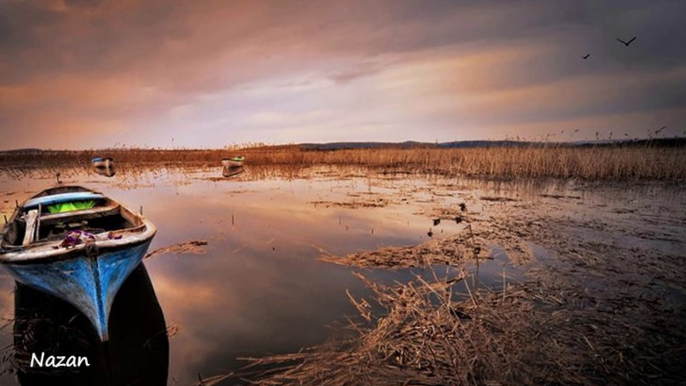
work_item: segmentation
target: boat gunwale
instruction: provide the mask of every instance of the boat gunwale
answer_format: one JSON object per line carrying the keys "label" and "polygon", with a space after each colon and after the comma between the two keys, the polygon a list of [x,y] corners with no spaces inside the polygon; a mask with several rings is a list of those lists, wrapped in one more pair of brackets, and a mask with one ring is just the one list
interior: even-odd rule
{"label": "boat gunwale", "polygon": [[[4,244],[4,240],[0,244],[0,264],[26,264],[56,261],[70,258],[85,252],[86,243],[69,248],[58,247],[62,241],[58,240],[34,243],[27,246],[17,246]],[[118,229],[106,232],[123,236],[118,239],[95,240],[95,246],[100,251],[110,251],[129,248],[151,240],[157,232],[156,227],[145,217],[132,211],[114,199],[103,194],[105,198],[115,205],[108,205],[109,210],[115,208],[127,212],[141,222],[141,224],[131,228]],[[50,188],[42,191],[24,201],[22,205],[16,208],[10,220],[5,226],[0,234],[4,233],[8,224],[16,220],[17,215],[23,211],[25,203],[38,196]],[[75,184],[73,188],[84,189],[95,193],[102,194]],[[82,214],[86,211],[73,211],[74,216]]]}
{"label": "boat gunwale", "polygon": [[[24,249],[20,251],[9,251],[5,250],[4,253],[0,253],[0,264],[13,265],[24,265],[48,263],[65,260],[84,255],[86,254],[86,243],[69,248],[61,248],[57,250],[53,249],[41,251],[34,256],[30,256],[31,250]],[[157,231],[152,231],[148,237],[140,237],[122,242],[119,240],[106,240],[96,241],[95,244],[98,250],[98,254],[114,252],[125,249],[137,246],[151,240]],[[18,259],[14,256],[19,255],[26,255],[30,255]],[[102,243],[109,243],[104,245]]]}
{"label": "boat gunwale", "polygon": [[[28,209],[34,209],[41,205],[49,205],[73,201],[104,200],[109,199],[101,193],[92,191],[90,192],[81,192],[59,193],[51,195],[33,197],[26,200],[20,207],[25,210]],[[74,194],[76,194],[73,198],[68,196]]]}

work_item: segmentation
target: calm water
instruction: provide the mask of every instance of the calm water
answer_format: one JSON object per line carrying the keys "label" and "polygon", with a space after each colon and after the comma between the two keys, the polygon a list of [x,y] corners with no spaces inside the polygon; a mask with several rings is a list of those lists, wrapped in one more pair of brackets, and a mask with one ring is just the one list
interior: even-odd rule
{"label": "calm water", "polygon": [[[455,182],[434,190],[435,180],[424,178],[398,180],[387,177],[369,178],[356,171],[316,170],[305,178],[247,170],[231,178],[223,178],[220,168],[190,170],[121,171],[111,178],[97,175],[87,169],[61,171],[64,183],[78,183],[110,195],[132,209],[142,207],[144,213],[159,228],[150,250],[189,240],[205,240],[209,242],[204,254],[157,255],[144,262],[154,292],[145,298],[151,305],[157,300],[172,334],[169,340],[168,385],[187,385],[197,381],[198,373],[207,376],[227,373],[242,366],[241,357],[290,352],[323,342],[346,324],[345,315],[356,315],[345,294],[346,289],[357,296],[365,295],[365,289],[351,271],[362,271],[379,281],[408,280],[415,274],[427,274],[419,270],[363,270],[322,262],[317,259],[324,252],[340,255],[387,246],[417,244],[429,239],[427,232],[431,227],[436,237],[460,230],[463,225],[445,221],[434,227],[429,212],[435,205],[454,206],[477,193],[474,188]],[[54,183],[51,173],[34,173],[0,179],[1,212],[9,216],[16,200],[21,201]],[[0,345],[12,346],[12,319],[15,313],[15,282],[3,271],[0,280],[0,313],[8,322],[8,327],[0,331]],[[518,272],[500,255],[490,266],[485,266],[486,282],[498,283],[504,266],[512,276]],[[517,198],[531,187],[519,190],[487,184],[484,191]],[[0,379],[0,385],[16,385],[14,374],[5,374]],[[119,299],[115,306],[124,310],[136,308]],[[134,313],[121,318],[131,321],[148,318]]]}
{"label": "calm water", "polygon": [[[132,208],[143,207],[144,214],[159,227],[150,250],[188,240],[208,240],[205,254],[158,255],[144,262],[168,326],[177,331],[170,340],[168,384],[191,384],[199,373],[208,376],[229,372],[243,364],[235,358],[293,351],[322,342],[346,321],[344,316],[356,314],[345,294],[346,288],[355,294],[364,294],[361,284],[351,273],[352,268],[317,261],[323,251],[339,255],[391,245],[415,244],[429,239],[426,234],[431,222],[427,216],[413,214],[418,207],[405,204],[378,208],[353,208],[337,206],[334,202],[373,201],[392,190],[372,185],[370,180],[354,176],[341,180],[323,175],[315,178],[299,179],[268,178],[255,180],[247,172],[235,179],[223,179],[220,170],[201,171],[176,170],[124,173],[108,178],[85,171],[62,171],[64,183],[77,183],[102,191]],[[19,179],[4,179],[0,184],[0,190],[4,199],[3,213],[10,215],[15,199],[20,202],[35,192],[53,184],[54,178],[48,173]],[[0,311],[4,318],[11,319],[14,313],[14,281],[3,271],[0,283]],[[0,336],[3,346],[12,344],[12,328],[5,328]],[[379,278],[408,278],[408,272],[393,273],[372,273]],[[13,376],[4,375],[2,384],[16,384]],[[439,232],[450,224],[434,228]]]}

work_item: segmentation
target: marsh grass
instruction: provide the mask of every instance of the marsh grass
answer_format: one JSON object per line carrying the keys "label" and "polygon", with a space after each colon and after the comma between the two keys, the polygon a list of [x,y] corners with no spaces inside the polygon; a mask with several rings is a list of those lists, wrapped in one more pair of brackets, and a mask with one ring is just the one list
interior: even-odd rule
{"label": "marsh grass", "polygon": [[389,172],[424,173],[502,178],[538,177],[577,178],[589,180],[651,179],[686,180],[686,147],[647,146],[633,147],[606,146],[588,147],[554,146],[466,148],[458,149],[420,148],[347,149],[331,151],[317,151],[302,149],[296,146],[248,147],[236,150],[171,150],[130,148],[99,151],[42,151],[29,154],[15,153],[0,153],[0,165],[15,169],[45,167],[57,168],[62,166],[89,165],[94,156],[107,156],[115,158],[115,164],[133,167],[172,167],[176,165],[189,165],[203,167],[218,165],[223,157],[240,154],[246,157],[245,166],[275,166],[296,168],[320,165],[358,166]]}
{"label": "marsh grass", "polygon": [[[358,276],[373,293],[360,299],[347,294],[360,315],[349,324],[356,335],[345,340],[335,340],[295,353],[243,359],[250,363],[243,376],[260,385],[382,385],[589,385],[608,384],[675,385],[684,383],[683,365],[686,361],[683,306],[673,304],[655,278],[667,278],[670,272],[681,272],[683,256],[673,258],[653,253],[640,257],[636,250],[610,245],[603,249],[588,245],[553,226],[553,222],[525,221],[503,214],[508,223],[490,224],[499,229],[509,229],[506,235],[481,229],[468,214],[466,208],[446,213],[449,219],[459,212],[470,229],[466,236],[444,240],[449,244],[426,244],[414,249],[398,248],[346,256],[343,260],[325,255],[324,260],[355,265],[392,267],[409,257],[410,264],[443,259],[455,267],[477,257],[476,243],[482,237],[493,240],[517,239],[510,246],[518,248],[522,239],[546,245],[545,240],[563,249],[565,265],[555,264],[532,273],[528,282],[514,283],[503,274],[503,287],[493,289],[477,284],[478,270],[471,281],[464,267],[458,276],[434,277],[429,281],[418,275],[412,282],[383,285]],[[582,279],[588,275],[608,286],[597,293]],[[632,261],[642,263],[638,275],[630,276]],[[467,293],[456,297],[457,285],[464,285]],[[672,289],[682,288],[677,278]],[[568,215],[562,223],[568,230]],[[464,246],[454,250],[453,244]],[[662,259],[674,260],[670,265]]]}
{"label": "marsh grass", "polygon": [[[293,354],[279,355],[263,358],[245,358],[254,366],[281,366],[280,370],[264,374],[257,378],[257,383],[267,385],[294,385],[298,384],[339,386],[364,384],[383,385],[399,385],[542,384],[554,381],[559,384],[584,384],[588,381],[578,370],[581,359],[579,351],[553,343],[554,339],[537,339],[540,332],[551,328],[549,319],[538,317],[534,312],[536,305],[527,298],[518,294],[487,296],[478,303],[473,298],[459,302],[452,301],[452,287],[454,283],[417,281],[394,287],[383,286],[360,277],[374,292],[372,301],[378,303],[388,311],[384,316],[368,317],[370,324],[356,323],[352,326],[359,333],[356,337],[336,345],[327,345]],[[369,305],[366,300],[357,300],[356,304]],[[359,311],[366,317],[364,309]]]}
{"label": "marsh grass", "polygon": [[[544,283],[506,284],[500,291],[471,290],[465,300],[455,300],[453,286],[467,277],[445,278],[427,282],[419,277],[413,282],[391,286],[380,285],[358,275],[374,293],[369,300],[351,298],[363,318],[350,324],[358,335],[347,340],[332,342],[296,353],[254,358],[242,358],[251,364],[240,373],[259,385],[324,385],[328,386],[359,385],[499,385],[534,384],[575,385],[612,384],[681,384],[680,361],[685,360],[684,350],[673,350],[685,338],[680,335],[647,335],[641,329],[629,330],[621,323],[602,314],[569,307],[581,301],[577,296]],[[387,311],[376,315],[370,314],[371,302],[380,304]]]}

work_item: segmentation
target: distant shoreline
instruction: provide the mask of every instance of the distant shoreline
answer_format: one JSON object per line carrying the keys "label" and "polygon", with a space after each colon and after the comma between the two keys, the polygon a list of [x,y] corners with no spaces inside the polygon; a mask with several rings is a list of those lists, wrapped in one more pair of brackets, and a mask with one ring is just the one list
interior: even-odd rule
{"label": "distant shoreline", "polygon": [[94,152],[98,153],[117,152],[132,150],[141,151],[167,151],[178,152],[237,151],[278,150],[290,149],[309,150],[342,150],[365,149],[456,149],[501,147],[518,148],[551,148],[606,147],[686,147],[686,137],[670,138],[615,139],[606,139],[563,142],[555,142],[507,140],[476,140],[441,142],[434,143],[413,141],[397,142],[356,141],[342,142],[283,144],[276,145],[262,144],[251,144],[231,146],[223,148],[153,148],[136,146],[112,148],[70,150],[30,148],[0,150],[0,155],[15,154],[33,154],[45,152]]}
{"label": "distant shoreline", "polygon": [[221,166],[221,158],[241,155],[245,157],[244,167],[294,167],[298,168],[325,165],[363,167],[382,172],[422,173],[446,175],[498,178],[574,178],[593,181],[598,180],[627,180],[646,179],[676,181],[686,181],[686,138],[669,142],[663,139],[657,139],[650,142],[640,142],[569,146],[552,144],[522,146],[518,145],[454,148],[436,147],[413,147],[409,148],[389,147],[345,149],[313,148],[300,145],[278,146],[260,146],[238,149],[190,150],[142,149],[138,148],[120,149],[69,151],[31,150],[0,152],[0,166],[9,169],[34,169],[43,168],[56,169],[68,167],[91,167],[91,160],[95,157],[112,157],[116,166],[130,169],[175,166]]}

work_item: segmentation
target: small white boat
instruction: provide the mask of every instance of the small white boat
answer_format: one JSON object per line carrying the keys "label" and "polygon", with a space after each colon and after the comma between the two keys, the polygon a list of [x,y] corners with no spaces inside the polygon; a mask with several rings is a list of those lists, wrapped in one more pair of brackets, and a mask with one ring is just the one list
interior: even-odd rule
{"label": "small white boat", "polygon": [[92,159],[92,165],[96,168],[109,168],[114,166],[113,159],[109,157],[102,158],[98,157]]}
{"label": "small white boat", "polygon": [[223,158],[222,161],[222,165],[225,167],[240,167],[242,166],[245,159],[245,157],[241,156],[236,156],[238,157],[227,158]]}
{"label": "small white boat", "polygon": [[100,193],[78,186],[60,186],[42,191],[18,206],[10,219],[2,229],[0,245],[0,264],[7,269],[16,281],[62,299],[72,304],[90,320],[102,341],[108,341],[108,318],[115,296],[125,280],[141,262],[156,232],[155,226],[140,214],[135,213],[114,200]]}

